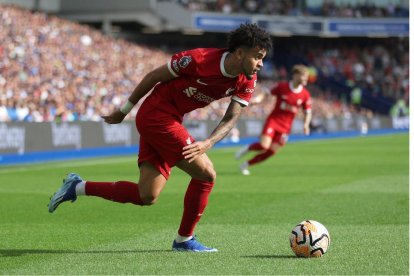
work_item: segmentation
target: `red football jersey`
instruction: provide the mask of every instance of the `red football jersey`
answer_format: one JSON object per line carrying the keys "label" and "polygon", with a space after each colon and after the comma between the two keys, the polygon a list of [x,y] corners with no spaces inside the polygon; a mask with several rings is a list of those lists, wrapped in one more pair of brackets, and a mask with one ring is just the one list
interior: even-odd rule
{"label": "red football jersey", "polygon": [[280,82],[276,87],[271,90],[272,95],[276,96],[276,101],[275,106],[269,117],[271,117],[276,121],[277,125],[275,131],[282,133],[290,133],[291,126],[295,116],[301,106],[305,112],[311,112],[311,99],[309,91],[305,87],[301,86],[295,89],[290,82]]}
{"label": "red football jersey", "polygon": [[156,85],[153,92],[148,97],[145,102],[151,104],[159,110],[179,116],[181,120],[184,114],[207,105],[214,101],[222,98],[231,96],[232,99],[247,107],[255,87],[257,78],[255,74],[252,80],[248,80],[244,74],[236,76],[232,76],[225,71],[224,64],[225,57],[229,54],[225,49],[211,48],[199,48],[174,54],[171,59],[167,64],[171,73],[175,78],[167,82],[162,82]]}

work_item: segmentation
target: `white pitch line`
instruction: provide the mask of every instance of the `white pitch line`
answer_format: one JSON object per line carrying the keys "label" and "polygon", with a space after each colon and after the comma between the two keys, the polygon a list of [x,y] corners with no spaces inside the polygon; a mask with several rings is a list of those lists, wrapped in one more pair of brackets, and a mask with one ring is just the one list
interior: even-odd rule
{"label": "white pitch line", "polygon": [[76,166],[91,166],[103,164],[114,164],[131,162],[131,158],[124,158],[120,159],[91,159],[79,161],[64,161],[56,163],[54,162],[50,162],[39,165],[40,164],[35,164],[29,165],[22,167],[15,167],[11,166],[6,168],[0,168],[0,174],[4,174],[20,172],[29,171],[36,171],[47,170],[53,168],[64,168]]}

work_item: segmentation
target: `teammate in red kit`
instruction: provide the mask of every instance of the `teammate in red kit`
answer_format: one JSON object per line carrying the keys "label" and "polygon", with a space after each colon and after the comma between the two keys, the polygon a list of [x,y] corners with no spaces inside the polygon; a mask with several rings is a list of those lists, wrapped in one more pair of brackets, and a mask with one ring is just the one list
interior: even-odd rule
{"label": "teammate in red kit", "polygon": [[[248,167],[263,161],[277,153],[280,148],[284,146],[287,141],[291,129],[292,123],[301,106],[305,114],[303,129],[305,135],[309,135],[310,131],[309,127],[311,119],[311,99],[310,94],[306,88],[309,75],[307,67],[303,65],[295,65],[292,70],[292,80],[289,82],[281,82],[276,87],[271,90],[271,95],[276,96],[276,101],[274,109],[268,117],[264,125],[260,141],[243,148],[236,153],[236,159],[239,159],[250,151],[258,151],[259,153],[251,159],[241,164],[240,167],[242,174],[247,175],[251,174]],[[253,103],[260,103],[265,98],[265,94],[262,93],[253,100]]]}
{"label": "teammate in red kit", "polygon": [[[138,165],[140,170],[139,183],[126,181],[106,182],[83,181],[77,174],[69,174],[60,189],[53,195],[49,204],[49,212],[53,212],[63,201],[75,201],[78,195],[96,196],[121,203],[132,203],[138,205],[151,205],[155,203],[169,177],[172,167],[176,166],[192,177],[184,198],[184,210],[177,237],[173,242],[173,251],[215,252],[217,249],[204,246],[193,237],[194,229],[204,211],[216,178],[216,173],[212,163],[205,153],[216,143],[222,139],[234,126],[244,107],[248,105],[256,84],[256,74],[263,65],[263,61],[272,44],[269,34],[254,24],[244,24],[229,34],[227,49],[209,48],[194,49],[175,54],[168,63],[147,74],[131,94],[126,104],[120,109],[107,116],[101,116],[109,124],[120,124],[133,106],[153,88],[153,92],[145,99],[136,116],[136,126],[140,136]],[[184,114],[207,105],[214,101],[226,97],[231,97],[231,101],[223,118],[208,138],[202,141],[195,141],[182,124]]]}

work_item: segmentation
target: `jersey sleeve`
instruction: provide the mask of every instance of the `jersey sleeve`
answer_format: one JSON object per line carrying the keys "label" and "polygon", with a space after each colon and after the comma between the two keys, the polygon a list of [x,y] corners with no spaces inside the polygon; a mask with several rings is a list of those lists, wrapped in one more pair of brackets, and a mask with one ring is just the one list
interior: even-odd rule
{"label": "jersey sleeve", "polygon": [[255,74],[251,81],[246,79],[244,82],[243,81],[235,93],[232,97],[232,100],[236,101],[243,105],[244,106],[248,106],[250,100],[256,87],[257,77]]}
{"label": "jersey sleeve", "polygon": [[168,68],[170,72],[174,77],[185,76],[191,76],[198,72],[198,68],[197,64],[199,63],[199,55],[196,50],[187,50],[189,51],[185,51],[174,54],[171,58],[167,63]]}

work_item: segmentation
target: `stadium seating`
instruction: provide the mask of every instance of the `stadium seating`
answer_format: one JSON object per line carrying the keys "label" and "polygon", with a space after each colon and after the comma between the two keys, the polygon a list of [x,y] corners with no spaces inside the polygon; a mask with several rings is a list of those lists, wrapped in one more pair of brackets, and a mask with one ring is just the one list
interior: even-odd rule
{"label": "stadium seating", "polygon": [[409,12],[408,7],[401,5],[401,1],[388,1],[387,5],[380,3],[376,4],[369,1],[334,1],[330,0],[320,1],[301,1],[279,0],[248,0],[244,1],[228,0],[215,1],[201,0],[184,0],[176,1],[192,11],[202,11],[221,12],[226,14],[237,13],[265,14],[274,15],[315,16],[338,17],[409,17]]}
{"label": "stadium seating", "polygon": [[[13,121],[100,121],[100,116],[120,106],[143,76],[152,69],[168,60],[170,54],[157,48],[134,44],[126,41],[109,37],[94,29],[39,12],[33,12],[17,7],[0,5],[0,22],[3,27],[0,38],[3,43],[0,46],[0,122]],[[304,63],[315,67],[319,73],[316,81],[311,87],[313,94],[316,113],[323,117],[340,116],[345,112],[358,112],[350,106],[350,92],[356,84],[374,99],[374,106],[366,106],[377,112],[378,99],[383,99],[386,114],[394,101],[401,99],[408,101],[408,72],[409,64],[407,39],[394,39],[391,41],[383,40],[364,46],[339,41],[330,45],[321,43],[305,42],[301,47],[291,46],[289,51],[283,49],[283,43],[278,43],[277,49],[262,70],[257,90],[267,90],[278,81],[288,78],[288,72],[293,63]],[[191,119],[213,119],[221,118],[227,106],[227,99],[213,103],[211,108],[197,110],[187,116]],[[252,106],[245,111],[244,117],[264,119],[273,106],[271,100],[261,105]],[[133,112],[128,115],[127,119],[132,119]]]}

